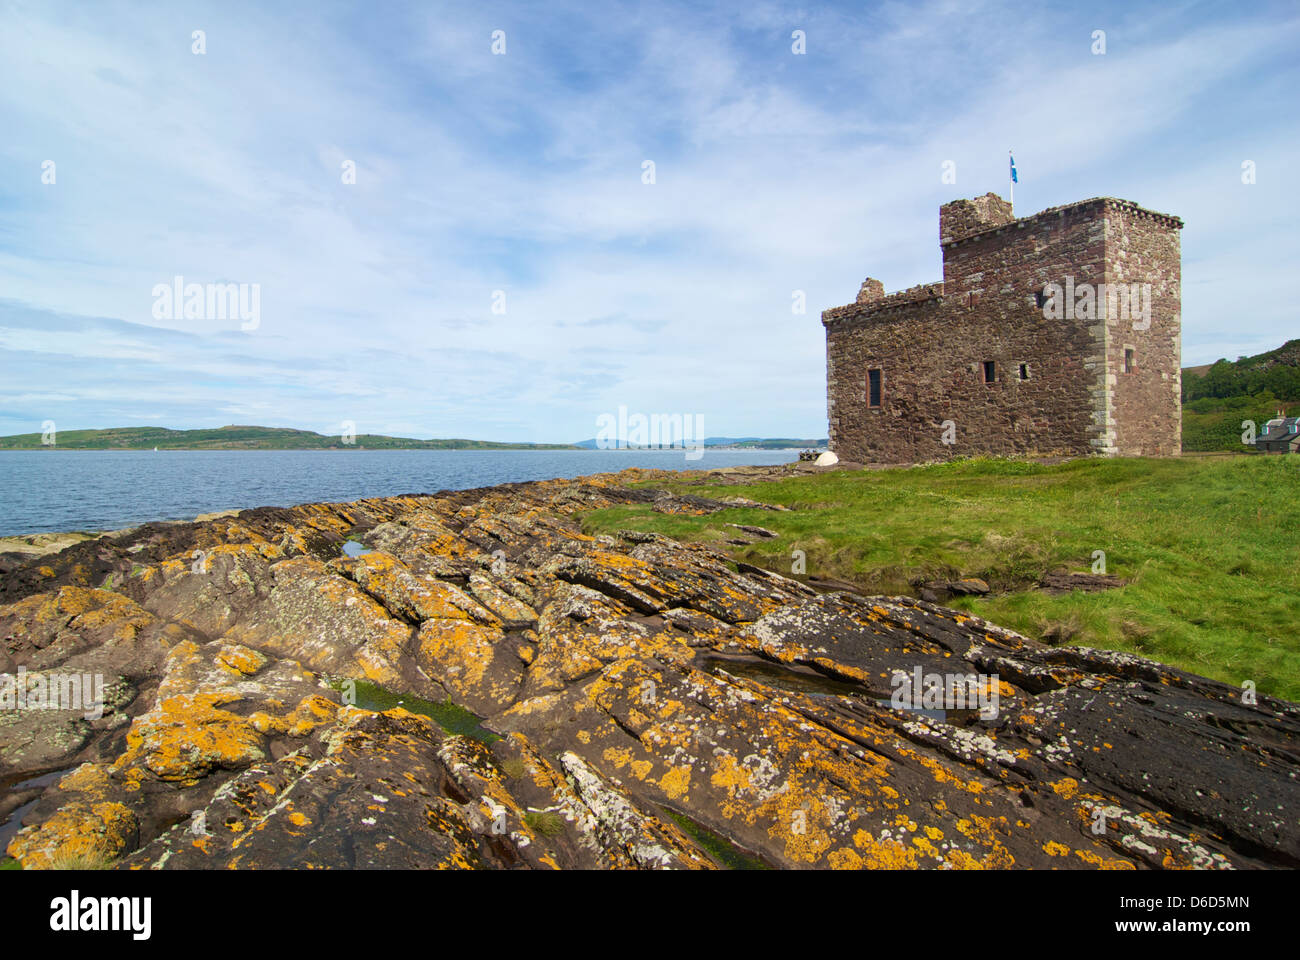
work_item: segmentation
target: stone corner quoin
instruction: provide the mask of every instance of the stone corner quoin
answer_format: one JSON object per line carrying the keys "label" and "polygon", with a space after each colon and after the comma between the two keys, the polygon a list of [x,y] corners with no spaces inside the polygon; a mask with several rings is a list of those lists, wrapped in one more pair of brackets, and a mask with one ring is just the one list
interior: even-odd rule
{"label": "stone corner quoin", "polygon": [[1062,455],[1175,456],[1181,451],[1180,325],[1180,218],[1148,210],[1131,201],[1105,197],[1087,199],[1016,219],[1008,202],[991,193],[945,204],[939,209],[943,280],[886,295],[882,282],[868,277],[854,302],[822,312],[827,341],[827,391],[830,446],[842,459],[863,462],[920,462],[966,455]]}

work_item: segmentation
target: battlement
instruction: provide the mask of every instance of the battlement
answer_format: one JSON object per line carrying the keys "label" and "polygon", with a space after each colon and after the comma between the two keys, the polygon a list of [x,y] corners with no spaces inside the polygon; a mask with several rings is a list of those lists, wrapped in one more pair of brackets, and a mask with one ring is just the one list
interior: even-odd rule
{"label": "battlement", "polygon": [[[1082,212],[1091,207],[1105,208],[1109,206],[1140,218],[1148,219],[1174,229],[1182,229],[1184,221],[1179,217],[1147,209],[1132,201],[1110,197],[1097,197],[1049,208],[1022,218],[1010,217],[1010,205],[991,193],[974,200],[958,200],[941,207],[940,245],[945,248],[988,234],[994,234],[1009,228],[1020,229],[1044,222],[1054,217],[1060,218],[1071,212]],[[1005,206],[1007,216],[1002,220],[1000,208],[994,209],[991,203],[983,207],[977,206],[991,197]],[[945,230],[945,213],[955,207],[949,215],[952,228]],[[961,205],[977,205],[976,212],[969,212]]]}
{"label": "battlement", "polygon": [[[944,255],[944,280],[886,294],[883,282],[869,277],[865,279],[854,302],[825,310],[821,314],[824,325],[846,320],[860,321],[931,301],[942,301],[945,291],[969,304],[973,302],[971,284],[962,280],[973,281],[975,297],[982,296],[983,270],[953,276],[954,251],[980,239],[1007,233],[1005,243],[1008,248],[1026,243],[1023,237],[1016,238],[1011,232],[1040,227],[1051,229],[1059,222],[1082,222],[1099,232],[1108,211],[1126,216],[1129,220],[1144,220],[1160,228],[1179,230],[1184,226],[1181,218],[1143,208],[1135,202],[1111,197],[1098,197],[1046,209],[1026,217],[1014,218],[1010,203],[991,192],[980,197],[955,200],[940,207],[940,245]],[[1081,264],[1087,258],[1083,248],[1101,234],[1073,238],[1077,248],[1070,256]]]}
{"label": "battlement", "polygon": [[971,199],[961,199],[942,205],[940,209],[940,245],[945,244],[1010,223],[1015,219],[1009,202],[991,192],[983,196]]}
{"label": "battlement", "polygon": [[886,295],[882,283],[871,278],[864,280],[857,302],[823,311],[822,318],[824,323],[850,318],[861,319],[892,312],[902,308],[912,307],[930,301],[941,301],[944,293],[943,281],[918,285]]}

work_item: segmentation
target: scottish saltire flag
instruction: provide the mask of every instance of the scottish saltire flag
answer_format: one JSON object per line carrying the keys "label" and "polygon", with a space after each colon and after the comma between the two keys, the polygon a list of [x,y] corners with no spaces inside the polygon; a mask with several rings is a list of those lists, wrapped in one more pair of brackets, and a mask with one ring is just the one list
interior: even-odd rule
{"label": "scottish saltire flag", "polygon": [[1017,171],[1015,166],[1014,157],[1009,155],[1010,159],[1010,175],[1012,183],[1017,183],[1018,181]]}

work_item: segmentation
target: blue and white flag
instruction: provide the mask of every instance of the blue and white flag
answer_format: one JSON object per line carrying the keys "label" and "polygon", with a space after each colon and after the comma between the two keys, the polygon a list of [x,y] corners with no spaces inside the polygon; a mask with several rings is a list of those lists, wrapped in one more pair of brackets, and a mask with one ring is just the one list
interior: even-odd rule
{"label": "blue and white flag", "polygon": [[1017,172],[1014,160],[1014,157],[1009,154],[1010,160],[1010,175],[1012,183],[1017,183],[1018,179]]}

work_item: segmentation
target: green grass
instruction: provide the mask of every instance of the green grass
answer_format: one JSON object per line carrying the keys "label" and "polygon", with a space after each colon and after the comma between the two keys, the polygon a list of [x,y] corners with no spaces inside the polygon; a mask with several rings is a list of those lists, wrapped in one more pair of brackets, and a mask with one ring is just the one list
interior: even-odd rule
{"label": "green grass", "polygon": [[538,835],[547,837],[556,836],[564,832],[566,824],[564,817],[557,813],[545,811],[528,811],[523,818],[525,823]]}
{"label": "green grass", "polygon": [[57,857],[50,863],[50,869],[54,870],[91,871],[107,870],[112,868],[114,860],[100,853],[88,853],[70,854]]}
{"label": "green grass", "polygon": [[13,858],[5,857],[0,859],[0,871],[7,870],[20,870],[22,869],[20,861]]}
{"label": "green grass", "polygon": [[503,761],[499,764],[501,771],[509,778],[515,780],[523,778],[526,774],[527,768],[523,760],[518,758],[510,758]]}
{"label": "green grass", "polygon": [[[1236,685],[1252,679],[1260,691],[1300,701],[1300,457],[1239,456],[1166,459],[1083,459],[1052,465],[1013,460],[977,459],[876,471],[843,471],[719,489],[718,495],[741,496],[791,507],[790,513],[737,508],[702,517],[655,514],[646,505],[589,512],[583,526],[590,534],[637,528],[688,540],[717,541],[736,535],[726,522],[757,524],[776,531],[780,538],[737,548],[718,543],[734,557],[791,575],[793,550],[805,551],[807,575],[847,579],[874,593],[915,593],[909,583],[918,577],[975,576],[988,580],[996,595],[955,600],[951,604],[1035,638],[1128,651]],[[1096,550],[1105,551],[1107,572],[1131,581],[1121,589],[1053,596],[1031,588],[1041,574],[1053,570],[1090,571]],[[668,486],[697,493],[712,491],[680,481]]]}
{"label": "green grass", "polygon": [[482,726],[480,717],[450,701],[440,702],[429,701],[409,694],[396,694],[367,681],[340,680],[331,681],[331,686],[337,690],[346,690],[348,684],[355,684],[356,700],[352,705],[368,710],[382,712],[400,706],[407,710],[430,718],[449,733],[462,735],[488,743],[503,739]]}
{"label": "green grass", "polygon": [[675,810],[664,807],[664,812],[676,823],[679,828],[693,839],[723,868],[731,870],[765,870],[769,868],[763,861],[743,851],[725,838]]}

